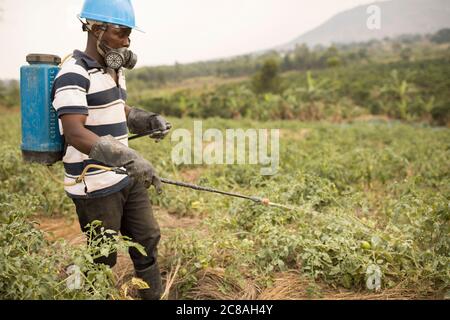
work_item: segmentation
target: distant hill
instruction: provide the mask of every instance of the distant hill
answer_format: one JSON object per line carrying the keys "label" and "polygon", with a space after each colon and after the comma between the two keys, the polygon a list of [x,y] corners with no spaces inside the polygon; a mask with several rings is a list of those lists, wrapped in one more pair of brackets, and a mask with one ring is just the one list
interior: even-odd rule
{"label": "distant hill", "polygon": [[392,1],[372,3],[381,8],[381,28],[378,30],[369,30],[367,27],[367,21],[369,17],[367,10],[370,4],[357,7],[336,15],[318,27],[304,34],[287,44],[274,48],[281,51],[293,49],[298,44],[304,43],[311,47],[319,44],[324,45],[329,45],[333,43],[341,43],[362,42],[374,39],[382,39],[386,37],[392,37],[404,34],[422,34],[433,33],[443,28],[450,27],[450,0],[392,0]]}

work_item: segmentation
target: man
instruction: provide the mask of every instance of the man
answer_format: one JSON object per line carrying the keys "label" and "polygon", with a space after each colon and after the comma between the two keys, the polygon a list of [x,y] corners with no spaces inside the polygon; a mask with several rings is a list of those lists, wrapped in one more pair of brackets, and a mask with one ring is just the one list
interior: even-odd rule
{"label": "man", "polygon": [[[152,165],[133,150],[128,147],[128,132],[139,134],[157,131],[152,137],[158,140],[164,139],[172,126],[159,115],[127,106],[125,102],[127,97],[125,80],[123,72],[124,68],[133,69],[137,59],[133,52],[129,50],[131,30],[136,28],[134,11],[130,0],[85,0],[82,12],[79,17],[83,24],[83,30],[88,32],[87,48],[84,52],[75,50],[72,57],[63,64],[54,84],[53,91],[53,104],[60,120],[60,127],[67,146],[63,160],[65,169],[66,185],[73,183],[87,165],[95,164],[127,170],[127,175],[101,170],[91,170],[82,183],[64,187],[65,191],[75,204],[81,227],[85,231],[85,226],[95,220],[101,220],[104,228],[119,232],[145,247],[146,257],[133,248],[129,251],[137,276],[148,283],[150,289],[138,290],[142,299],[160,299],[162,292],[162,284],[157,259],[157,248],[160,238],[159,226],[153,215],[146,189],[153,185],[161,193],[161,183]],[[116,262],[116,253],[95,261],[113,267]]]}

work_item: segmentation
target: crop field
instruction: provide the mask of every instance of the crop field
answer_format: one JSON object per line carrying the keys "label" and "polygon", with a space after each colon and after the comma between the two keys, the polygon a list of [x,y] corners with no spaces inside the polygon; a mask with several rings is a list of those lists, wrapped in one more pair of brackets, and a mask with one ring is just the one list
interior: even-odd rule
{"label": "crop field", "polygon": [[[450,132],[448,128],[415,123],[409,124],[376,117],[366,117],[362,119],[337,123],[290,120],[263,122],[245,119],[239,120],[212,118],[203,121],[203,128],[268,128],[280,128],[280,168],[275,176],[261,176],[259,165],[174,165],[171,159],[172,143],[170,137],[158,144],[146,138],[131,142],[131,146],[153,163],[162,177],[254,196],[267,197],[272,201],[292,206],[293,210],[267,207],[248,201],[165,185],[163,196],[157,196],[153,189],[148,191],[163,233],[159,251],[165,287],[164,299],[441,299],[449,296],[450,280],[450,165]],[[0,121],[1,140],[0,148],[0,297],[12,299],[134,299],[139,282],[133,279],[133,268],[125,249],[133,244],[127,239],[120,239],[97,248],[88,248],[80,231],[73,204],[65,195],[62,185],[58,182],[63,176],[61,163],[49,169],[57,179],[52,179],[45,166],[23,164],[20,152],[20,113],[3,109]],[[88,275],[81,290],[68,290],[64,267],[74,262]],[[105,251],[119,250],[119,263],[112,270],[92,264],[93,257]],[[170,118],[174,128],[193,129],[193,120]]]}

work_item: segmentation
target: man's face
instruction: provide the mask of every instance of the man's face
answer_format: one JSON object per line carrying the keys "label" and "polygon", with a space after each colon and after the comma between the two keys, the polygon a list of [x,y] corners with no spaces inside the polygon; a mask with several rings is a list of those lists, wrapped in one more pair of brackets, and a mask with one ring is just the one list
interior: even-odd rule
{"label": "man's face", "polygon": [[110,25],[107,25],[107,29],[104,34],[102,38],[110,48],[116,49],[124,47],[128,48],[130,45],[130,36],[132,29],[130,28],[119,27]]}

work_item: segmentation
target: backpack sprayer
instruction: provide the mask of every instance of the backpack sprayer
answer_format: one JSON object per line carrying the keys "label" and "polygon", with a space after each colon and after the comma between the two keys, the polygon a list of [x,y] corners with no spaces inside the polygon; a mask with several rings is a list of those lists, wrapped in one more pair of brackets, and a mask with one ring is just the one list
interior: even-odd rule
{"label": "backpack sprayer", "polygon": [[[64,140],[60,133],[57,114],[52,105],[51,94],[54,81],[60,69],[61,58],[55,55],[39,54],[29,54],[25,60],[30,64],[21,67],[20,88],[21,86],[21,104],[22,142],[21,147],[23,159],[27,162],[43,164],[48,167],[62,160],[64,151]],[[290,210],[294,209],[288,206],[271,202],[269,199],[242,195],[237,193],[227,192],[197,185],[160,178],[162,183],[195,190],[250,200],[256,203]],[[113,168],[97,165],[88,165],[83,171],[73,184],[82,183],[87,172],[93,168],[108,171],[112,171],[118,174],[127,174],[127,172],[119,168]],[[146,133],[132,136],[128,140],[134,140],[146,136],[152,136],[159,133],[158,130]]]}

